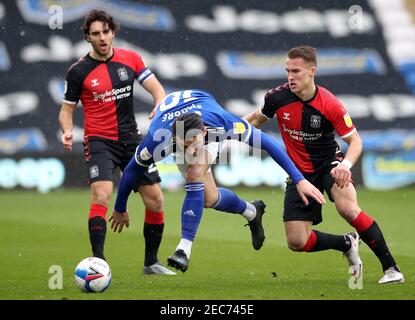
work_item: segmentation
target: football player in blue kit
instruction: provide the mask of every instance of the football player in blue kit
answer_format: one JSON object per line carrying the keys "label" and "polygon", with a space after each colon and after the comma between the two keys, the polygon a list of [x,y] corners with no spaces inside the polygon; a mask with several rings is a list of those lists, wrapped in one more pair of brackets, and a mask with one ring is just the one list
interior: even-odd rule
{"label": "football player in blue kit", "polygon": [[118,191],[113,214],[115,221],[111,227],[115,230],[124,226],[128,221],[127,204],[128,198],[134,186],[135,177],[141,174],[152,164],[161,160],[172,152],[175,156],[176,162],[185,179],[185,188],[186,194],[183,202],[181,216],[182,231],[181,240],[174,253],[168,259],[168,265],[185,272],[188,267],[192,244],[199,226],[204,208],[212,208],[220,211],[240,214],[246,218],[251,229],[252,245],[256,250],[260,249],[265,239],[262,221],[265,205],[262,201],[258,200],[251,203],[244,201],[231,190],[217,187],[210,169],[223,147],[225,140],[235,140],[265,150],[287,173],[296,185],[298,191],[305,204],[309,202],[307,197],[313,198],[322,205],[326,201],[320,191],[304,178],[287,155],[272,138],[252,126],[246,121],[224,110],[218,103],[213,96],[202,90],[185,90],[171,93],[161,102],[156,111],[148,132],[144,140],[137,148],[134,156],[125,169],[118,187]]}

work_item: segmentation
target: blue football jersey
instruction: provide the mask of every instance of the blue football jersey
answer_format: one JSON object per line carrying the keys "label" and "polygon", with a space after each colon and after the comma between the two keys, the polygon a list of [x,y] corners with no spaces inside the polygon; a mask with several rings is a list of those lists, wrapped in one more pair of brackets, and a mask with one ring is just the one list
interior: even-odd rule
{"label": "blue football jersey", "polygon": [[251,129],[250,125],[245,121],[226,111],[222,108],[211,94],[201,90],[192,89],[170,93],[161,103],[157,110],[148,132],[153,135],[157,129],[163,129],[172,130],[172,126],[177,117],[184,113],[193,112],[198,113],[201,117],[207,130],[215,130],[229,136],[228,139],[234,138],[239,135],[242,141],[246,141],[249,137]]}
{"label": "blue football jersey", "polygon": [[143,165],[148,165],[152,162],[157,162],[163,158],[174,149],[172,142],[172,127],[177,117],[185,113],[194,112],[200,115],[208,132],[205,142],[222,141],[232,139],[238,140],[243,142],[247,142],[252,132],[252,128],[248,122],[224,110],[218,103],[211,94],[201,90],[191,90],[178,91],[168,94],[160,104],[156,112],[146,136],[143,141],[137,149],[135,157],[137,162]]}

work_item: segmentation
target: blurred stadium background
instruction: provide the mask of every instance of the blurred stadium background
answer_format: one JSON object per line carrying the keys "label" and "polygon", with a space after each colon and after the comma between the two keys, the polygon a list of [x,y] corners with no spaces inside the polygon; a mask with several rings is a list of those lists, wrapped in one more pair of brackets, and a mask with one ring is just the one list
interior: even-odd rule
{"label": "blurred stadium background", "polygon": [[[81,1],[3,0],[0,5],[0,192],[8,212],[16,207],[7,202],[19,199],[5,191],[30,191],[28,199],[38,194],[87,187],[82,144],[83,122],[81,109],[75,113],[75,146],[72,154],[65,153],[61,144],[58,117],[67,67],[89,51],[89,44],[84,41],[80,26],[86,13],[93,8],[107,9],[121,25],[113,45],[136,50],[168,91],[187,88],[200,88],[211,92],[226,109],[241,116],[260,106],[265,92],[270,88],[285,82],[284,62],[286,51],[293,46],[304,44],[315,46],[318,51],[318,70],[317,83],[328,88],[343,101],[358,128],[364,142],[364,153],[353,171],[355,182],[363,188],[371,190],[387,190],[405,187],[406,209],[413,210],[415,168],[415,0],[345,0],[239,1],[217,0],[202,1],[184,0],[124,1],[102,0]],[[249,158],[242,153],[233,157],[231,164],[218,165],[214,172],[219,184],[231,187],[265,187],[277,189],[284,184],[285,176],[279,167],[266,158]],[[149,95],[137,84],[134,93],[136,119],[144,134],[149,124],[147,116],[152,107]],[[158,166],[163,179],[163,188],[174,191],[181,187],[182,180],[172,161],[168,159]],[[264,129],[279,140],[277,125],[270,122]],[[87,196],[83,196],[79,219],[86,218]],[[382,202],[382,193],[376,193],[375,205]],[[85,252],[87,253],[86,227],[83,231]],[[283,234],[279,233],[279,242],[284,243]]]}
{"label": "blurred stadium background", "polygon": [[[76,145],[72,154],[65,154],[61,145],[57,118],[64,89],[64,78],[68,67],[81,56],[89,51],[89,44],[83,40],[80,28],[84,16],[92,8],[101,7],[109,9],[122,26],[114,45],[133,49],[140,53],[168,91],[185,88],[202,88],[213,93],[226,109],[241,116],[260,106],[265,92],[270,88],[285,82],[284,59],[287,50],[295,45],[308,44],[317,47],[319,55],[318,83],[332,90],[346,105],[363,138],[365,152],[354,172],[356,182],[372,189],[389,189],[415,183],[415,19],[415,0],[385,1],[293,1],[281,3],[277,1],[210,1],[201,3],[194,1],[53,1],[20,0],[0,2],[0,24],[2,37],[0,45],[0,189],[27,188],[44,192],[63,187],[85,187],[86,173],[83,169],[82,144],[83,122],[81,109],[76,114]],[[246,171],[246,162],[234,161],[235,165],[219,167],[216,176],[221,183],[231,186],[240,185],[256,186],[261,185],[275,186],[284,184],[284,174],[269,161],[260,162],[250,159],[250,167],[260,166],[268,174],[262,177],[256,174],[259,170]],[[150,96],[137,84],[134,92],[137,122],[144,133],[148,125],[147,115],[151,109]],[[170,161],[159,167],[164,177],[164,187],[176,187],[182,182]],[[275,136],[278,128],[271,121],[266,130]],[[59,20],[59,7],[64,16]]]}

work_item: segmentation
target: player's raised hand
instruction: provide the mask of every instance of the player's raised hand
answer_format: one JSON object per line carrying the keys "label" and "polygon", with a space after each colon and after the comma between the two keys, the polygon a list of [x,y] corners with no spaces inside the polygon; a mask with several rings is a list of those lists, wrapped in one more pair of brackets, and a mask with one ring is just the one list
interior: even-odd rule
{"label": "player's raised hand", "polygon": [[320,191],[313,185],[308,181],[304,179],[297,183],[297,190],[299,194],[305,205],[309,205],[309,202],[306,196],[314,198],[317,202],[321,204],[325,204],[326,202],[324,197]]}
{"label": "player's raised hand", "polygon": [[334,179],[337,186],[341,188],[347,187],[352,180],[351,176],[352,176],[350,169],[345,165],[341,163],[336,167],[334,168],[329,172]]}
{"label": "player's raised hand", "polygon": [[68,152],[72,151],[73,141],[73,133],[71,132],[66,132],[62,134],[61,141],[64,147]]}
{"label": "player's raised hand", "polygon": [[109,219],[109,220],[111,223],[111,228],[115,233],[118,229],[119,234],[121,232],[124,226],[125,225],[128,229],[129,225],[129,216],[127,211],[122,213],[118,212],[115,210],[113,210],[113,212]]}

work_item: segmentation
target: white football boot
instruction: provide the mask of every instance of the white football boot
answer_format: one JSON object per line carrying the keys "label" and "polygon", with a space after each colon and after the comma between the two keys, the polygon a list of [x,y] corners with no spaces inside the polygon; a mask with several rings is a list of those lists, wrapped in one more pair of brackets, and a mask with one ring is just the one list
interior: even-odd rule
{"label": "white football boot", "polygon": [[348,261],[349,265],[349,273],[356,279],[360,279],[362,275],[363,269],[363,264],[358,252],[359,246],[359,240],[360,240],[359,236],[357,232],[352,232],[345,234],[350,240],[351,244],[351,248],[346,252],[344,254],[346,257]]}
{"label": "white football boot", "polygon": [[384,275],[378,282],[379,284],[394,283],[404,283],[404,277],[402,273],[394,269],[396,268],[393,267],[391,267],[386,270],[385,269]]}
{"label": "white football boot", "polygon": [[143,274],[146,275],[176,275],[176,273],[168,269],[162,265],[158,262],[157,262],[150,266],[144,266],[143,270]]}

